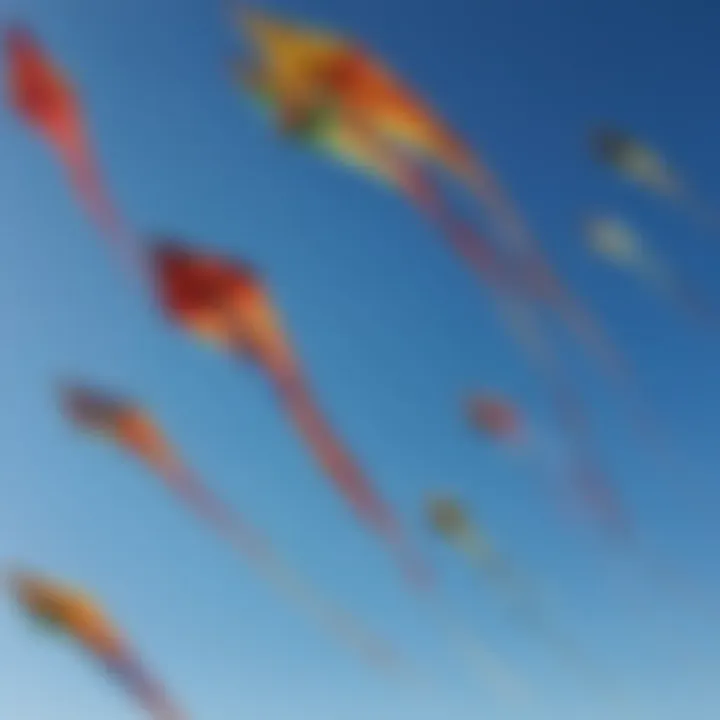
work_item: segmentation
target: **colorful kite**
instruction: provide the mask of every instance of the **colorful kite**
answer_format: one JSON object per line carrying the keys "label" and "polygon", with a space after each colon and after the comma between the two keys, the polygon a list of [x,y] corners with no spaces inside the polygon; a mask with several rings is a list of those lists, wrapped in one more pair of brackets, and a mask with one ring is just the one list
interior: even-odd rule
{"label": "colorful kite", "polygon": [[[439,117],[379,60],[356,44],[335,35],[278,19],[257,11],[243,10],[240,15],[241,28],[249,37],[256,54],[256,69],[239,74],[251,88],[258,88],[257,78],[262,76],[262,95],[274,94],[275,111],[284,130],[299,137],[332,135],[336,125],[351,127],[354,134],[360,133],[386,156],[391,154],[407,163],[412,156],[418,169],[422,163],[435,164],[446,169],[470,186],[501,230],[510,256],[500,262],[487,243],[451,213],[432,188],[427,173],[414,173],[424,181],[410,193],[407,186],[401,188],[439,225],[461,255],[485,281],[491,272],[494,282],[513,283],[516,290],[549,303],[559,311],[573,330],[617,375],[625,372],[622,361],[587,312],[554,274],[540,247],[489,170]],[[373,158],[362,164],[378,167]],[[335,154],[342,153],[341,148],[334,144]]]}
{"label": "colorful kite", "polygon": [[192,473],[166,439],[159,428],[146,412],[131,402],[111,396],[99,390],[74,385],[65,389],[62,398],[63,408],[72,422],[85,431],[105,436],[145,464],[163,481],[171,492],[176,495],[262,573],[264,577],[289,596],[295,604],[316,619],[342,641],[348,643],[374,664],[389,667],[397,664],[394,651],[357,624],[352,617],[329,602],[277,555],[269,542],[246,524],[238,514],[222,501],[199,479]]}
{"label": "colorful kite", "polygon": [[423,563],[409,547],[400,524],[375,490],[370,480],[345,448],[317,406],[271,298],[257,275],[245,264],[163,240],[156,244],[152,257],[158,298],[168,317],[186,330],[240,358],[249,359],[266,374],[277,394],[279,400],[321,466],[341,493],[365,523],[372,527],[392,546],[405,570],[414,581],[423,584],[429,579]]}
{"label": "colorful kite", "polygon": [[4,41],[7,78],[6,82],[9,102],[20,118],[46,141],[57,155],[82,203],[103,234],[110,239],[134,270],[142,267],[142,255],[132,235],[115,209],[106,192],[92,150],[80,103],[72,86],[42,47],[26,29],[13,27],[6,31]]}
{"label": "colorful kite", "polygon": [[186,716],[173,704],[160,684],[151,677],[119,631],[96,604],[83,593],[66,587],[32,573],[16,572],[10,576],[11,590],[22,608],[37,621],[70,637],[95,659],[113,679],[120,683],[127,692],[156,720],[180,720]]}

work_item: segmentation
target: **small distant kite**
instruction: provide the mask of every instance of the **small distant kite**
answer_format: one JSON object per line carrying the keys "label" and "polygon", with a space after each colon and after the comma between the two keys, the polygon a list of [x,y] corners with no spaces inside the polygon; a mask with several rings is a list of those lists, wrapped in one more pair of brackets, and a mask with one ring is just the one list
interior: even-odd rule
{"label": "small distant kite", "polygon": [[699,222],[717,232],[720,226],[717,214],[701,203],[678,172],[661,152],[628,132],[606,125],[592,131],[589,139],[592,155],[598,162],[608,167],[621,177],[639,187],[655,195],[670,201],[688,211]]}
{"label": "small distant kite", "polygon": [[[624,372],[621,361],[591,317],[554,274],[539,245],[488,168],[427,104],[381,61],[357,43],[334,34],[272,17],[268,14],[244,8],[239,14],[240,24],[256,53],[252,64],[242,63],[237,74],[243,85],[272,108],[284,132],[346,159],[354,155],[354,163],[392,180],[442,231],[445,237],[482,280],[508,291],[548,303],[559,312],[568,325],[615,372]],[[446,169],[472,190],[501,232],[505,250],[502,254],[452,212],[423,168],[428,165]]]}
{"label": "small distant kite", "polygon": [[108,674],[123,687],[128,694],[156,720],[181,720],[187,716],[175,706],[157,681],[152,678],[120,632],[100,608],[84,593],[74,590],[32,573],[14,572],[10,578],[10,589],[20,606],[33,618],[47,627],[67,635],[99,663]]}
{"label": "small distant kite", "polygon": [[[293,137],[380,176],[402,192],[439,227],[456,252],[496,294],[500,314],[548,389],[564,431],[572,439],[579,433],[567,427],[565,407],[573,397],[573,414],[580,414],[582,403],[569,387],[558,358],[529,300],[550,299],[584,340],[601,352],[623,380],[628,380],[624,366],[602,338],[585,311],[567,295],[532,245],[518,215],[510,208],[487,171],[481,168],[464,145],[379,61],[343,38],[272,18],[259,12],[244,11],[240,19],[256,51],[254,61],[243,61],[238,68],[238,76],[243,85],[275,114],[282,129]],[[506,230],[520,243],[511,251],[500,252],[450,210],[425,168],[427,162],[443,165],[478,189]],[[585,448],[590,439],[583,437]],[[600,472],[593,473],[599,482]]]}
{"label": "small distant kite", "polygon": [[539,634],[576,669],[580,665],[584,665],[584,671],[595,672],[580,649],[569,639],[561,634],[550,623],[541,605],[536,591],[528,579],[520,575],[510,562],[496,549],[491,539],[469,516],[459,501],[447,495],[437,495],[428,500],[426,509],[429,525],[442,539],[461,553],[499,590],[508,602],[515,618],[519,620],[525,628]]}
{"label": "small distant kite", "polygon": [[521,442],[524,432],[523,423],[519,413],[516,408],[503,398],[486,394],[477,394],[472,396],[468,402],[467,409],[468,416],[472,425],[483,433],[495,439],[513,444]]}
{"label": "small distant kite", "polygon": [[431,527],[443,540],[462,553],[498,587],[508,596],[513,596],[513,601],[517,600],[517,579],[509,564],[495,548],[489,537],[472,521],[461,504],[453,498],[446,496],[437,496],[429,499],[427,506],[427,517]]}

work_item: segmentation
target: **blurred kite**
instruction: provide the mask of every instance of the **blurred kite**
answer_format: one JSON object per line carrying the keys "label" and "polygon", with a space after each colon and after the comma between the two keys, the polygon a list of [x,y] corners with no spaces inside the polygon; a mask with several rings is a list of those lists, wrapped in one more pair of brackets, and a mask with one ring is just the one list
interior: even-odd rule
{"label": "blurred kite", "polygon": [[[550,473],[554,493],[558,494],[563,506],[568,505],[567,498],[572,498],[571,508],[575,509],[580,504],[584,514],[587,510],[615,533],[627,523],[619,498],[602,472],[589,440],[590,430],[584,425],[587,421],[583,410],[572,395],[565,395],[559,390],[555,400],[565,434],[570,440],[569,469],[566,458],[560,463],[559,451],[556,441],[538,428],[531,425],[510,401],[500,396],[486,393],[472,395],[467,404],[467,415],[471,426],[491,439],[506,446],[516,458],[521,460],[532,478]],[[566,480],[571,484],[569,492]],[[561,463],[564,469],[558,472]]]}
{"label": "blurred kite", "polygon": [[133,403],[87,387],[74,386],[65,388],[62,398],[63,409],[70,420],[82,430],[104,436],[148,466],[174,494],[260,571],[264,577],[289,596],[294,603],[318,620],[338,638],[351,645],[374,664],[387,666],[395,662],[393,651],[358,625],[352,617],[326,600],[278,556],[268,542],[246,524],[239,515],[213,494],[211,490],[187,468],[160,429],[145,411]]}
{"label": "blurred kite", "polygon": [[460,502],[450,496],[438,495],[428,499],[426,510],[429,525],[443,540],[465,556],[509,601],[514,617],[522,621],[524,626],[543,635],[565,658],[569,664],[575,667],[580,663],[589,672],[596,673],[581,651],[567,638],[562,636],[551,626],[542,609],[536,592],[527,578],[522,577],[507,559],[500,554],[487,534],[471,520]]}
{"label": "blurred kite", "polygon": [[497,586],[516,599],[517,593],[517,584],[515,576],[508,563],[495,549],[488,536],[472,522],[459,502],[447,496],[438,496],[430,499],[427,505],[427,515],[431,528],[446,542],[462,553]]}
{"label": "blurred kite", "polygon": [[20,118],[46,141],[57,155],[84,207],[103,233],[123,255],[123,260],[130,263],[133,270],[142,269],[142,257],[134,239],[113,205],[104,187],[92,150],[81,106],[74,89],[61,70],[43,48],[26,29],[15,26],[5,31],[4,44],[8,101]]}
{"label": "blurred kite", "polygon": [[[255,52],[255,68],[249,71],[242,66],[239,75],[245,87],[271,101],[281,126],[288,134],[305,139],[311,138],[337,155],[357,155],[357,145],[364,146],[362,164],[388,179],[388,164],[394,165],[393,182],[440,227],[452,245],[481,278],[553,305],[577,335],[617,374],[627,373],[621,359],[587,312],[555,276],[540,247],[488,168],[476,157],[468,146],[399,78],[384,63],[353,42],[334,34],[274,18],[262,12],[244,9],[240,14],[241,27],[249,38]],[[461,180],[473,191],[501,230],[507,252],[501,259],[492,246],[451,212],[422,168],[426,164],[440,166]],[[351,154],[348,145],[354,144],[356,152]]]}
{"label": "blurred kite", "polygon": [[517,409],[503,398],[486,394],[478,394],[470,398],[468,405],[468,413],[470,421],[477,429],[495,439],[513,444],[521,442],[523,434],[523,424]]}
{"label": "blurred kite", "polygon": [[586,219],[584,226],[584,236],[589,249],[596,255],[608,263],[632,273],[668,297],[697,318],[705,320],[712,320],[714,325],[718,326],[717,320],[713,316],[713,311],[699,299],[695,291],[684,282],[648,245],[640,234],[624,220],[609,216],[593,216]]}
{"label": "blurred kite", "polygon": [[720,227],[720,218],[697,199],[680,174],[669,162],[665,156],[656,149],[629,133],[613,127],[600,127],[591,132],[589,141],[592,155],[600,163],[610,168],[621,177],[641,188],[684,208],[699,222],[717,232]]}
{"label": "blurred kite", "polygon": [[111,677],[121,685],[154,720],[180,720],[186,717],[172,702],[158,682],[152,678],[120,632],[102,610],[86,594],[61,585],[32,573],[16,572],[10,576],[11,590],[20,606],[35,620],[52,629],[67,635],[98,662]]}

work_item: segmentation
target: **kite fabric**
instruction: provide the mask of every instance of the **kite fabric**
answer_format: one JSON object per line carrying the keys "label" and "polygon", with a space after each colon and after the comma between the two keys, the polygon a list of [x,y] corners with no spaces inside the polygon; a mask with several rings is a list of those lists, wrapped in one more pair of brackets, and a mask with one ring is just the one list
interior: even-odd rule
{"label": "kite fabric", "polygon": [[352,616],[326,599],[274,551],[269,542],[248,526],[236,512],[214,494],[182,461],[156,424],[145,411],[130,401],[114,397],[95,388],[75,385],[65,388],[62,397],[63,409],[70,420],[82,430],[104,436],[148,466],[180,500],[190,507],[194,514],[206,522],[242,556],[248,560],[267,580],[286,595],[298,609],[306,612],[334,636],[351,647],[372,664],[385,669],[396,669],[400,661],[394,650],[382,640],[360,626]]}
{"label": "kite fabric", "polygon": [[29,31],[21,27],[11,27],[4,34],[4,48],[6,71],[6,84],[9,103],[21,120],[44,139],[56,154],[66,172],[70,182],[83,205],[104,236],[108,238],[134,273],[144,273],[142,252],[134,237],[116,210],[106,191],[92,151],[88,132],[80,103],[74,89],[63,73]]}
{"label": "kite fabric", "polygon": [[120,632],[94,601],[83,593],[56,583],[33,573],[16,571],[10,575],[10,590],[21,607],[35,620],[70,637],[101,665],[154,720],[182,720],[188,717],[175,706],[159,683],[150,676],[139,659],[130,648]]}

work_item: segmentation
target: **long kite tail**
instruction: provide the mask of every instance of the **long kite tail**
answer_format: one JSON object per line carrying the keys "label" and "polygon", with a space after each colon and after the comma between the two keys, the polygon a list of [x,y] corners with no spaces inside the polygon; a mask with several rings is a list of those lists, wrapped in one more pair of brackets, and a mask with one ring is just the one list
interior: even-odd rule
{"label": "long kite tail", "polygon": [[[638,398],[637,381],[627,361],[592,314],[553,270],[540,245],[500,185],[480,161],[476,159],[470,182],[471,188],[479,203],[489,208],[494,215],[511,252],[515,256],[516,270],[532,296],[549,303],[559,314],[569,329],[598,361],[624,392]],[[647,419],[647,412],[643,409],[638,422],[645,436],[654,436],[656,432],[647,430],[655,423]],[[635,404],[642,407],[643,403],[636,400]]]}
{"label": "long kite tail", "polygon": [[77,141],[72,146],[68,146],[61,155],[69,174],[70,180],[82,204],[100,231],[109,241],[129,272],[144,285],[151,287],[149,261],[143,245],[115,207],[104,185],[100,171],[90,149],[84,141]]}
{"label": "long kite tail", "polygon": [[107,658],[105,664],[107,671],[123,686],[126,691],[149,715],[154,720],[188,720],[188,716],[175,704],[166,691],[150,674],[142,665],[139,660],[131,655],[129,651],[124,650],[117,657]]}
{"label": "long kite tail", "polygon": [[294,422],[297,429],[315,455],[316,459],[365,523],[374,528],[393,548],[400,564],[409,580],[419,589],[425,588],[431,580],[430,571],[424,560],[410,545],[400,524],[389,507],[375,490],[372,483],[337,436],[317,405],[300,371],[293,367],[274,368],[267,362],[266,369],[270,374],[280,400]]}
{"label": "long kite tail", "polygon": [[547,385],[556,415],[564,435],[569,441],[575,457],[574,479],[585,497],[598,507],[601,497],[606,508],[616,503],[614,494],[593,456],[591,434],[583,404],[562,375],[556,355],[523,293],[513,286],[511,277],[506,274],[491,246],[472,227],[456,217],[426,177],[418,172],[406,186],[406,192],[418,207],[438,225],[455,250],[466,260],[480,280],[487,282],[497,291],[498,306],[508,328],[529,357],[535,369]]}
{"label": "long kite tail", "polygon": [[211,492],[186,467],[175,464],[164,471],[169,485],[196,514],[210,525],[277,590],[298,609],[305,612],[337,639],[357,652],[373,666],[386,670],[399,668],[402,664],[396,651],[383,639],[373,634],[348,613],[327,599],[308,581],[300,575],[278,555],[269,543],[243,521],[241,517]]}

